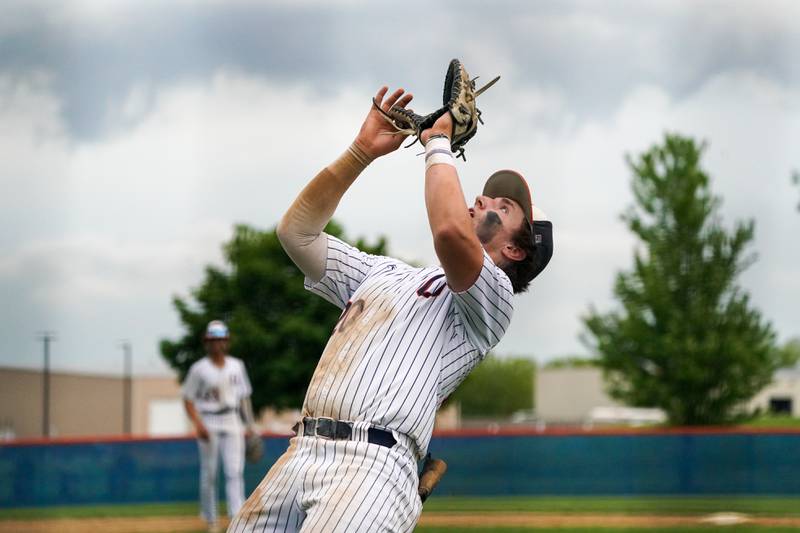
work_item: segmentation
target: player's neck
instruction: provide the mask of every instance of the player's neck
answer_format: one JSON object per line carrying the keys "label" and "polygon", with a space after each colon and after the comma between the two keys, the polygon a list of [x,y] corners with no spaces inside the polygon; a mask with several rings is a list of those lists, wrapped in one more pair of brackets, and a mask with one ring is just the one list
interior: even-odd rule
{"label": "player's neck", "polygon": [[219,367],[223,367],[225,364],[225,356],[224,352],[219,354],[209,354],[209,357],[211,361],[215,366]]}

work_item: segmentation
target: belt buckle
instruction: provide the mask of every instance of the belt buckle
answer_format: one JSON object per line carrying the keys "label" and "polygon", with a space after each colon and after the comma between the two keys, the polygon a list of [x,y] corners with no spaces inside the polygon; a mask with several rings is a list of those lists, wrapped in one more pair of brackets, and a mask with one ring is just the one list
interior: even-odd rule
{"label": "belt buckle", "polygon": [[315,436],[316,432],[316,419],[309,417],[303,417],[298,425],[302,428],[303,436]]}
{"label": "belt buckle", "polygon": [[[336,420],[330,417],[318,417],[316,425],[316,436],[324,439],[331,440],[335,439],[336,434],[335,432]],[[328,433],[326,434],[321,434],[321,431]]]}

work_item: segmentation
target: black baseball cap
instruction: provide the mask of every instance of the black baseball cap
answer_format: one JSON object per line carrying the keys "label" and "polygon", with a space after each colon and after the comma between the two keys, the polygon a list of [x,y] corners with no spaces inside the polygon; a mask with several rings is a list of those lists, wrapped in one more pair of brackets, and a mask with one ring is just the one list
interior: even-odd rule
{"label": "black baseball cap", "polygon": [[542,211],[533,205],[529,185],[520,172],[508,169],[503,169],[494,173],[487,179],[482,194],[491,198],[504,197],[513,200],[521,206],[526,220],[531,225],[534,253],[534,267],[532,279],[542,272],[551,259],[553,251],[552,223]]}

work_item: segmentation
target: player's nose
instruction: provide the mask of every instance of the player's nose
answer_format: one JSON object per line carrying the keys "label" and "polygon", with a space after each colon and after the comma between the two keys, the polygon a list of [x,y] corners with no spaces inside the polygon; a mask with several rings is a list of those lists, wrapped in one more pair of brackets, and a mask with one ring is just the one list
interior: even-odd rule
{"label": "player's nose", "polygon": [[476,205],[479,201],[481,210],[498,210],[499,199],[490,197],[483,195],[479,195],[476,200]]}

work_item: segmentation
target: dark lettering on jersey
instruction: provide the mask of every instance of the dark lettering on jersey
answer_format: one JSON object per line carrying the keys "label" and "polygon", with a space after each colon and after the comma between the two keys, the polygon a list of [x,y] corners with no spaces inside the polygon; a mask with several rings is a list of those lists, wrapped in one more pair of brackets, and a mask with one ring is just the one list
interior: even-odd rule
{"label": "dark lettering on jersey", "polygon": [[204,390],[201,395],[201,399],[205,401],[220,401],[220,396],[219,389],[216,387],[209,387]]}
{"label": "dark lettering on jersey", "polygon": [[339,332],[344,332],[349,324],[359,316],[363,312],[365,304],[361,298],[354,301],[348,301],[334,329],[334,333]]}
{"label": "dark lettering on jersey", "polygon": [[434,290],[430,290],[433,283],[442,278],[444,278],[445,274],[437,274],[426,281],[423,285],[419,287],[417,291],[417,295],[427,298],[436,297],[442,292],[446,285],[446,281],[441,282]]}

